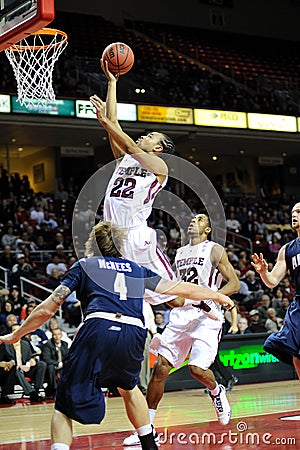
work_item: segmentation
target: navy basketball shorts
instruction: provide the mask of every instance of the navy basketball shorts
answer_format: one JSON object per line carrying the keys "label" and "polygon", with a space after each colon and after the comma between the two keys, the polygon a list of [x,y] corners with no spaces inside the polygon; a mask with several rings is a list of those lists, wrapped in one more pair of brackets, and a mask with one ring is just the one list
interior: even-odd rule
{"label": "navy basketball shorts", "polygon": [[297,357],[300,358],[300,304],[299,299],[294,299],[288,308],[284,321],[284,325],[279,332],[272,333],[266,340],[264,344],[264,350],[278,358],[281,361],[288,364],[293,365],[293,357]]}
{"label": "navy basketball shorts", "polygon": [[137,326],[119,323],[104,319],[95,318],[86,320],[79,330],[71,346],[59,380],[56,394],[55,409],[64,414],[69,418],[84,424],[98,424],[103,420],[105,413],[105,402],[101,387],[119,387],[125,390],[131,390],[136,386],[141,367],[145,342],[147,334],[147,330]]}

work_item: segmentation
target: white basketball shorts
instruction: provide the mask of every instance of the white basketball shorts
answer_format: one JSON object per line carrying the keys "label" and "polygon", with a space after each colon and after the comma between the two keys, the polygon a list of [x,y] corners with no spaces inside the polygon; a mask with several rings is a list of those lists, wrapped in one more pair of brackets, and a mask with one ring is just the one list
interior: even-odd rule
{"label": "white basketball shorts", "polygon": [[222,331],[222,320],[213,320],[198,311],[195,307],[193,311],[190,307],[188,308],[175,308],[171,311],[169,323],[161,335],[161,342],[157,352],[168,360],[174,367],[179,368],[190,351],[189,361],[188,364],[193,365],[206,371],[214,361],[218,350],[218,346]]}

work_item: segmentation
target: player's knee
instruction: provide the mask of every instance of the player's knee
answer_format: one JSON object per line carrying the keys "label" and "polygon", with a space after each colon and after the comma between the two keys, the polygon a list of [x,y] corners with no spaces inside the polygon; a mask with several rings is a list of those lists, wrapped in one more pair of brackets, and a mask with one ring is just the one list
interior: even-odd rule
{"label": "player's knee", "polygon": [[159,355],[154,367],[152,377],[155,381],[159,381],[164,379],[167,378],[169,372],[172,367],[172,365],[163,357]]}

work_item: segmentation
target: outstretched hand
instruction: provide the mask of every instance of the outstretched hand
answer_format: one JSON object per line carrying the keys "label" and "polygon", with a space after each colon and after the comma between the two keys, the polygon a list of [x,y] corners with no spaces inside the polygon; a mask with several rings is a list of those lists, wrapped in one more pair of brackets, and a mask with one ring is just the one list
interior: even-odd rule
{"label": "outstretched hand", "polygon": [[11,334],[5,334],[7,335],[0,336],[0,344],[5,343],[9,344],[13,344],[19,341],[17,340],[20,340],[15,338],[13,333],[9,333]]}
{"label": "outstretched hand", "polygon": [[101,68],[105,75],[109,82],[110,81],[117,81],[119,77],[119,74],[113,74],[113,73],[109,71],[108,64],[108,63],[105,59],[104,61],[101,57],[100,62],[100,64]]}
{"label": "outstretched hand", "polygon": [[262,253],[259,254],[259,257],[255,252],[252,256],[252,260],[251,264],[254,268],[259,274],[266,272],[268,268],[268,266],[267,262],[264,258]]}
{"label": "outstretched hand", "polygon": [[105,112],[105,102],[104,102],[96,95],[94,95],[90,97],[90,100],[93,106],[95,107],[98,120],[100,121],[104,119],[106,117]]}

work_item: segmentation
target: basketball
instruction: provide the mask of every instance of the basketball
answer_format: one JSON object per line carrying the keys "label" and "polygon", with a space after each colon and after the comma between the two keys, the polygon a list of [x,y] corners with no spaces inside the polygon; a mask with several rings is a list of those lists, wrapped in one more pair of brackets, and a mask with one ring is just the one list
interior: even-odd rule
{"label": "basketball", "polygon": [[134,63],[134,55],[132,50],[127,44],[119,42],[115,42],[107,46],[103,52],[102,57],[103,61],[108,61],[108,67],[109,71],[115,74],[122,75],[127,73],[132,67]]}

